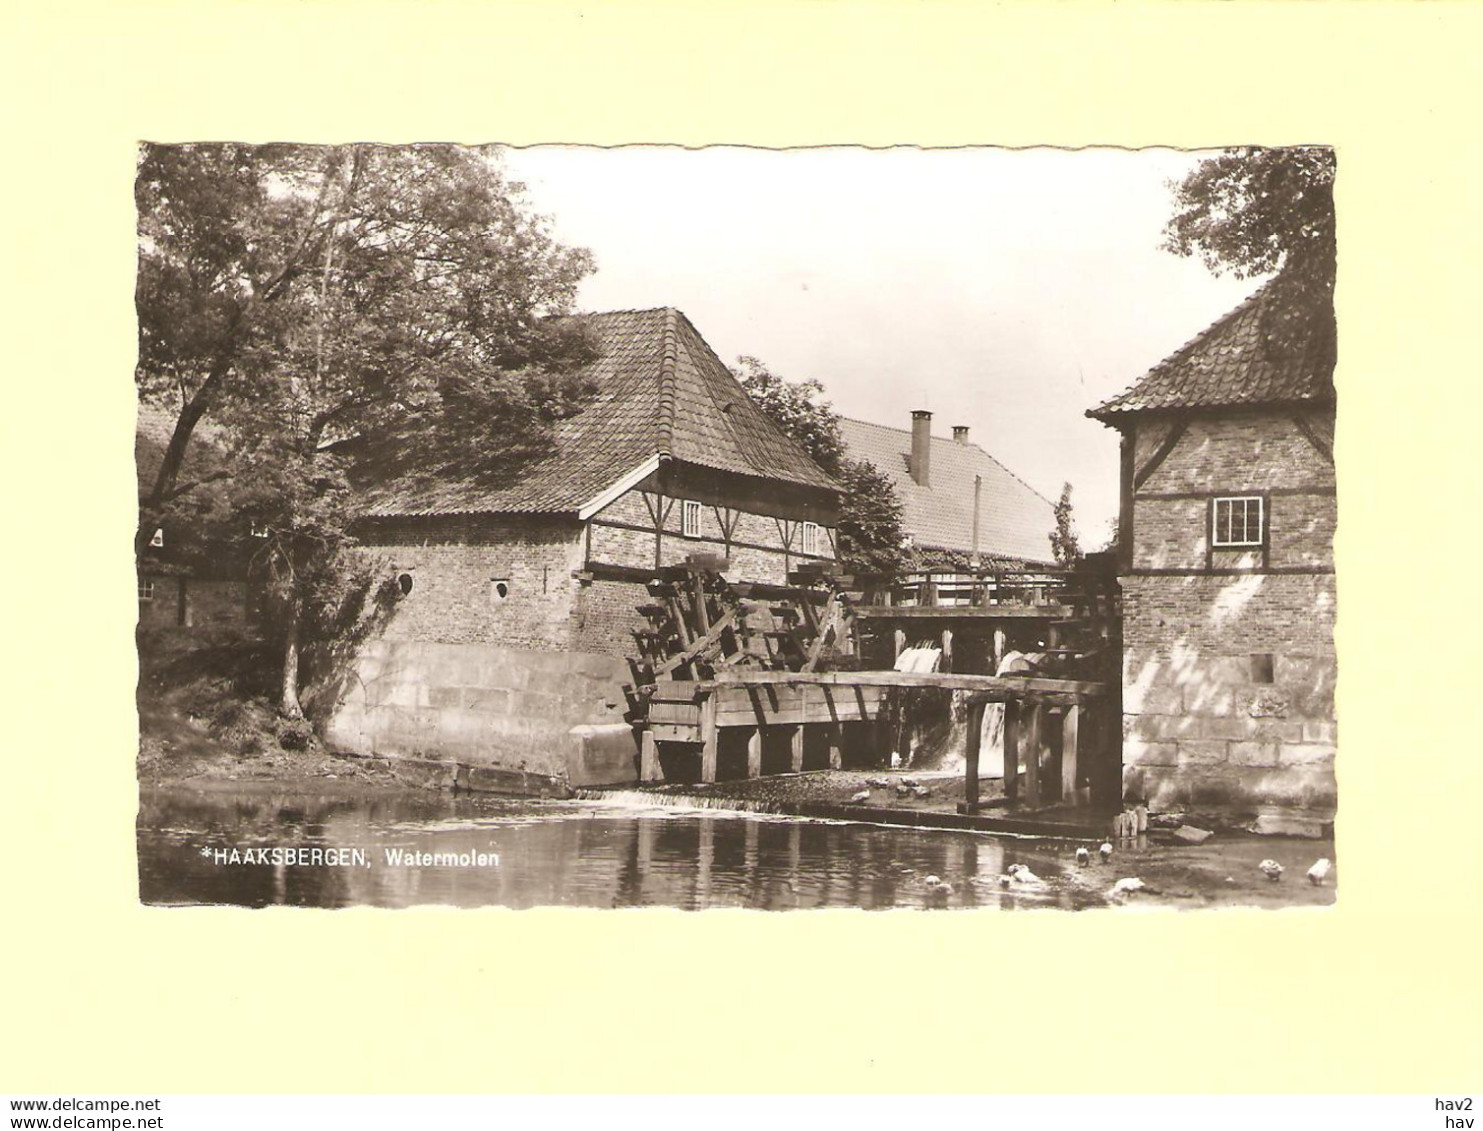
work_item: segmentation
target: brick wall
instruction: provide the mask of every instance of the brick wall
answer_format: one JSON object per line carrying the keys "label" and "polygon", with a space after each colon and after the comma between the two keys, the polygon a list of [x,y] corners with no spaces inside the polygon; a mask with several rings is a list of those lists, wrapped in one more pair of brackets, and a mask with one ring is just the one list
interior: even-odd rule
{"label": "brick wall", "polygon": [[[571,574],[581,566],[581,531],[576,519],[533,516],[525,518],[470,518],[384,521],[368,524],[361,537],[367,552],[384,558],[392,572],[411,577],[412,590],[398,601],[384,633],[386,639],[444,643],[487,643],[519,648],[567,649],[577,583]],[[504,581],[507,594],[500,596],[497,585]]]}
{"label": "brick wall", "polygon": [[648,623],[637,611],[638,605],[650,603],[651,599],[644,585],[621,581],[598,580],[580,586],[573,611],[571,631],[572,646],[580,651],[624,657],[638,654],[632,631],[648,628]]}
{"label": "brick wall", "polygon": [[[1252,413],[1229,419],[1196,420],[1137,494],[1199,493],[1193,498],[1136,499],[1131,576],[1123,577],[1124,791],[1164,810],[1189,808],[1263,813],[1297,809],[1320,820],[1330,818],[1335,806],[1335,580],[1331,571],[1336,512],[1333,468],[1286,414]],[[1235,576],[1205,573],[1211,495],[1270,493],[1267,514],[1269,544],[1265,570],[1259,552],[1217,549],[1209,560],[1214,568],[1251,570]],[[1159,448],[1167,425],[1142,426],[1134,443],[1139,467]],[[1179,570],[1172,576],[1138,576],[1137,570]]]}

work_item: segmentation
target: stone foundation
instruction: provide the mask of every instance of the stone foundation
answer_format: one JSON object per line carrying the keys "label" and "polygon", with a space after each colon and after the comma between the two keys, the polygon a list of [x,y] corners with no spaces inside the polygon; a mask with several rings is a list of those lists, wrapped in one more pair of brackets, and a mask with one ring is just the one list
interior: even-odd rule
{"label": "stone foundation", "polygon": [[367,644],[352,663],[323,731],[331,749],[368,756],[439,761],[547,777],[571,786],[625,784],[637,781],[637,744],[624,716],[627,704],[621,687],[628,674],[623,660],[608,655],[516,649],[487,644],[456,644],[380,639]]}

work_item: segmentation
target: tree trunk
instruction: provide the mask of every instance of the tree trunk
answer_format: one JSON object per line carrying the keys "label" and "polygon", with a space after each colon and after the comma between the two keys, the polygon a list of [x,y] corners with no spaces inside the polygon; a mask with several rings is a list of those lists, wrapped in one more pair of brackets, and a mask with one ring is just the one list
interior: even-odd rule
{"label": "tree trunk", "polygon": [[136,555],[142,555],[152,538],[162,509],[175,489],[194,430],[209,408],[230,367],[229,357],[225,355],[215,365],[202,383],[182,409],[177,419],[150,494],[141,506],[139,526],[136,535]]}
{"label": "tree trunk", "polygon": [[280,710],[285,717],[298,720],[304,716],[298,693],[299,679],[299,631],[300,611],[297,601],[292,601],[288,607],[283,660],[282,683]]}

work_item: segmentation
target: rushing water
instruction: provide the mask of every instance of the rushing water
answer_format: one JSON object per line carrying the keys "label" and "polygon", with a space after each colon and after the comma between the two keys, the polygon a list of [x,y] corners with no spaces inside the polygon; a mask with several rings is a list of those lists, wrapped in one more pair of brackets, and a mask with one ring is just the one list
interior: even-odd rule
{"label": "rushing water", "polygon": [[[979,834],[668,808],[620,807],[590,802],[530,802],[428,792],[330,795],[297,794],[246,787],[235,791],[145,790],[137,830],[141,900],[153,904],[197,904],[402,907],[425,904],[526,908],[546,906],[799,909],[833,907],[1074,907],[1099,900],[1059,882],[1064,848]],[[338,850],[346,864],[290,863],[252,850]],[[997,877],[1013,862],[1025,863],[1046,883],[1003,890]],[[460,862],[409,864],[388,859],[393,852],[453,854]],[[951,894],[932,893],[929,874],[951,885]]]}

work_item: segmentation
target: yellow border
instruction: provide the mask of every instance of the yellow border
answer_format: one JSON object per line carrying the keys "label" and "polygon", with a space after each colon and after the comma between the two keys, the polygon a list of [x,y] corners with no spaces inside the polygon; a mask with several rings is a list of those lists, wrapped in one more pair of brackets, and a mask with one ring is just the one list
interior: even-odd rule
{"label": "yellow border", "polygon": [[[5,905],[0,1087],[42,1092],[435,1090],[1467,1090],[1483,1060],[1478,942],[1477,555],[1478,472],[1476,52],[1483,30],[1477,3],[748,3],[136,2],[13,5],[5,15],[8,129],[5,411],[6,749],[0,763]],[[865,914],[158,911],[137,906],[133,870],[132,421],[133,145],[137,138],[642,142],[1118,144],[1333,143],[1339,150],[1341,805],[1339,907],[1325,914]]]}

